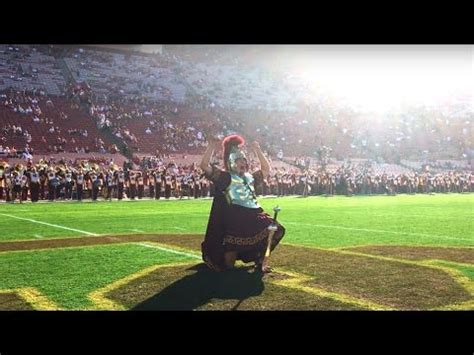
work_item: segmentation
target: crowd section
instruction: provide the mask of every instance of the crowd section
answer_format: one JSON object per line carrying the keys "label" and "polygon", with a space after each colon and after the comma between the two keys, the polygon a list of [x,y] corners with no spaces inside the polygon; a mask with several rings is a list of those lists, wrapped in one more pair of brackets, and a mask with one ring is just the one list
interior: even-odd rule
{"label": "crowd section", "polygon": [[[200,193],[182,192],[197,184],[202,174],[195,167],[211,136],[222,138],[229,134],[240,134],[250,142],[257,140],[272,163],[273,169],[270,178],[257,190],[262,195],[308,194],[332,194],[454,192],[472,192],[472,162],[474,155],[472,124],[473,120],[472,98],[462,97],[447,99],[436,106],[408,106],[396,112],[380,115],[359,111],[328,95],[313,95],[303,80],[285,72],[272,70],[258,46],[171,46],[161,54],[147,55],[143,54],[101,50],[90,47],[49,45],[0,45],[0,159],[6,165],[10,159],[23,159],[24,169],[2,168],[2,199],[13,190],[14,175],[23,179],[23,187],[30,185],[34,157],[56,154],[123,154],[131,159],[134,169],[121,166],[124,176],[122,196],[132,196],[128,187],[129,171],[136,171],[143,180],[143,196],[152,184],[155,196],[159,179],[163,187],[170,181],[170,196],[210,196],[212,188],[200,186]],[[98,180],[99,191],[108,191],[108,186],[118,186],[118,167],[111,176],[107,165],[98,171],[83,170],[85,192]],[[48,172],[52,168],[61,187],[66,179],[64,172],[55,170],[59,165],[43,161],[42,168],[36,170],[46,187],[49,183]],[[170,156],[196,156],[193,162],[173,163]],[[79,167],[73,163],[65,164],[74,180]],[[72,198],[62,187],[53,195]],[[118,187],[111,195],[118,197]]]}
{"label": "crowd section", "polygon": [[[30,160],[24,165],[20,163],[12,166],[4,162],[0,165],[0,201],[15,202],[46,200],[51,201],[92,199],[90,200],[135,199],[205,198],[214,196],[214,184],[206,178],[196,162],[186,162],[186,156],[179,164],[169,157],[146,156],[137,163],[125,159],[120,167],[113,158],[103,159],[41,159],[36,165]],[[299,195],[304,197],[312,195],[369,195],[378,194],[395,195],[401,193],[415,194],[420,193],[465,193],[474,192],[474,173],[469,170],[447,170],[443,172],[431,173],[428,165],[418,172],[392,164],[378,164],[369,160],[356,161],[331,161],[324,168],[320,165],[309,162],[309,166],[304,168],[284,163],[271,164],[272,168],[269,177],[256,186],[256,194],[262,196],[278,196]],[[257,158],[248,154],[250,170],[255,171],[259,169]],[[222,161],[218,155],[212,163],[222,168]]]}

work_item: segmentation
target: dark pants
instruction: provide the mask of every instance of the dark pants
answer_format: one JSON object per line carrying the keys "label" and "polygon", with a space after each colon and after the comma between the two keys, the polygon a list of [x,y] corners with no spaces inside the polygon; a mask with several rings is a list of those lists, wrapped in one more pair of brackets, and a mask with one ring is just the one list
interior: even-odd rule
{"label": "dark pants", "polygon": [[32,183],[30,184],[31,196],[31,201],[33,202],[37,202],[39,198],[39,183]]}
{"label": "dark pants", "polygon": [[50,201],[54,201],[55,197],[56,189],[56,187],[51,184],[49,184],[48,187],[48,200]]}
{"label": "dark pants", "polygon": [[61,184],[59,185],[55,188],[55,198],[58,199],[60,198],[61,188],[62,190],[62,186]]}
{"label": "dark pants", "polygon": [[15,201],[17,197],[21,200],[21,186],[18,185],[14,185],[12,191],[12,200]]}
{"label": "dark pants", "polygon": [[171,194],[171,185],[165,185],[165,198],[168,199],[170,198]]}
{"label": "dark pants", "polygon": [[78,201],[82,201],[83,190],[83,186],[82,184],[78,184],[77,187],[77,197]]}
{"label": "dark pants", "polygon": [[97,186],[93,186],[92,189],[92,200],[96,201],[98,196],[99,191],[99,187]]}
{"label": "dark pants", "polygon": [[129,198],[131,199],[135,199],[137,190],[136,187],[136,185],[130,185],[129,190],[130,188],[130,194]]}
{"label": "dark pants", "polygon": [[26,201],[28,197],[28,187],[24,186],[26,187],[22,187],[21,199],[22,201]]}
{"label": "dark pants", "polygon": [[124,184],[119,182],[118,185],[118,200],[122,200],[123,196],[123,190]]}
{"label": "dark pants", "polygon": [[65,186],[65,198],[67,199],[71,199],[72,195],[72,184],[70,183],[66,183]]}
{"label": "dark pants", "polygon": [[114,193],[116,189],[117,188],[113,185],[109,186],[108,185],[107,194],[107,199],[110,199],[110,201],[113,197]]}
{"label": "dark pants", "polygon": [[161,183],[156,183],[155,186],[155,199],[160,199],[161,195]]}

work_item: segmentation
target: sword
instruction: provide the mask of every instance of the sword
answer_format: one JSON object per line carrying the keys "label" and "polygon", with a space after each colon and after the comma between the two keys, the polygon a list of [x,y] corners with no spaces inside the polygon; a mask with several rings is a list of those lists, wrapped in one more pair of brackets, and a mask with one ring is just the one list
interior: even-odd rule
{"label": "sword", "polygon": [[273,208],[274,214],[274,219],[273,217],[274,222],[266,228],[269,230],[268,241],[267,247],[263,263],[262,268],[266,266],[268,262],[269,256],[270,258],[271,249],[271,245],[274,234],[277,231],[278,227],[276,223],[277,219],[277,216],[281,209],[278,205]]}

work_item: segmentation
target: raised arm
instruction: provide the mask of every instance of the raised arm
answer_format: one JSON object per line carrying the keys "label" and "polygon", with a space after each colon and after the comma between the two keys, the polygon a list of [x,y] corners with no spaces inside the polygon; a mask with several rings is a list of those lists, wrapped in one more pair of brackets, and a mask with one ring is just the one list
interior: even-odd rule
{"label": "raised arm", "polygon": [[258,142],[254,141],[251,145],[252,148],[260,161],[262,174],[264,179],[265,179],[269,176],[270,170],[270,165],[263,153]]}
{"label": "raised arm", "polygon": [[203,156],[200,164],[200,168],[208,175],[206,176],[210,176],[212,172],[212,169],[209,163],[213,153],[218,147],[220,142],[217,138],[212,138],[209,140],[209,144]]}

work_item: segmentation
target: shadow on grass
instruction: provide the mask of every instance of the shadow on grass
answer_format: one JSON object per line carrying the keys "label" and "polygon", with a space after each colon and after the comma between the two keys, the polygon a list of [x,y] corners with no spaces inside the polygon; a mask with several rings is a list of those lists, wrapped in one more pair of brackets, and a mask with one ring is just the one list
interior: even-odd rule
{"label": "shadow on grass", "polygon": [[186,276],[167,287],[157,294],[135,306],[132,310],[194,310],[214,299],[229,300],[239,300],[233,308],[235,311],[241,303],[247,298],[260,295],[264,289],[264,285],[262,280],[263,274],[258,272],[253,272],[248,268],[241,267],[225,272],[219,273],[209,270],[205,264],[200,264],[187,269],[197,271],[191,275]]}

